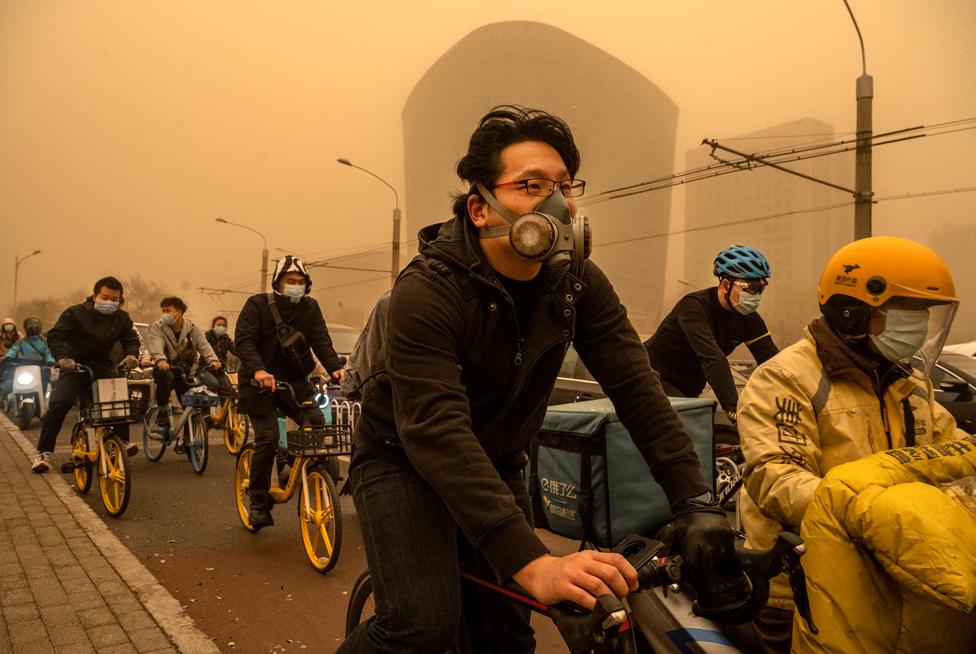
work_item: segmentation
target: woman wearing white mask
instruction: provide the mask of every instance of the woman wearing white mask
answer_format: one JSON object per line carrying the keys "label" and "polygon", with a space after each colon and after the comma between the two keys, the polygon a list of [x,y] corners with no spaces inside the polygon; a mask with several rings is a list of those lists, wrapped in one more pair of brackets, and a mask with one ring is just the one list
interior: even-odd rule
{"label": "woman wearing white mask", "polygon": [[221,363],[226,367],[228,353],[232,354],[236,357],[235,345],[233,340],[228,332],[228,322],[226,317],[222,316],[218,316],[212,319],[211,329],[205,332],[205,336]]}
{"label": "woman wearing white mask", "polygon": [[[942,348],[958,304],[951,272],[934,251],[910,240],[891,237],[875,237],[855,241],[841,248],[824,267],[817,292],[822,315],[807,326],[805,336],[753,372],[738,402],[738,428],[746,461],[745,482],[740,502],[748,548],[767,548],[780,530],[799,532],[807,508],[824,476],[834,467],[888,449],[944,442],[966,437],[949,413],[935,401],[929,373]],[[769,602],[755,622],[770,652],[790,652],[793,609],[790,587],[781,575],[771,586]],[[828,580],[808,578],[808,584],[821,584]]]}
{"label": "woman wearing white mask", "polygon": [[707,383],[712,387],[722,408],[734,425],[738,396],[727,357],[740,343],[747,346],[759,365],[779,352],[762,318],[756,311],[771,274],[769,263],[763,254],[753,247],[734,245],[719,252],[714,262],[713,273],[720,280],[717,286],[686,294],[675,306],[651,338],[644,343],[652,366],[661,376],[662,385],[669,396],[698,397]]}

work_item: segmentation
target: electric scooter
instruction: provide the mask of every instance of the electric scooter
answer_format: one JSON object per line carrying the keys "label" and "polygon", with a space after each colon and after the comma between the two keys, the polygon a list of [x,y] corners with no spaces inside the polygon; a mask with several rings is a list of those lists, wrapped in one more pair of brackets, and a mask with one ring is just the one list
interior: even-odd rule
{"label": "electric scooter", "polygon": [[48,395],[48,387],[43,381],[43,372],[42,367],[50,367],[38,361],[22,359],[11,359],[4,362],[11,389],[4,399],[4,410],[12,420],[17,421],[19,426],[22,430],[30,428],[33,417],[42,418],[47,409]]}

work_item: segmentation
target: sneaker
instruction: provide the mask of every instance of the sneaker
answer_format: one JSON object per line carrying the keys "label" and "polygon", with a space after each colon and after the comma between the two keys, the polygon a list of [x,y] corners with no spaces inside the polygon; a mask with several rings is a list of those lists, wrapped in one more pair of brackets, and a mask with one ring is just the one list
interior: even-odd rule
{"label": "sneaker", "polygon": [[256,531],[258,531],[264,527],[273,526],[274,522],[269,509],[265,507],[250,506],[249,519],[252,528]]}
{"label": "sneaker", "polygon": [[169,425],[169,411],[168,407],[159,407],[156,417],[156,425],[164,428]]}
{"label": "sneaker", "polygon": [[51,452],[39,452],[35,454],[31,468],[32,471],[36,473],[42,473],[47,472],[50,468],[50,460]]}
{"label": "sneaker", "polygon": [[138,445],[133,442],[127,442],[123,445],[125,445],[126,452],[128,456],[133,456],[137,454],[139,450]]}

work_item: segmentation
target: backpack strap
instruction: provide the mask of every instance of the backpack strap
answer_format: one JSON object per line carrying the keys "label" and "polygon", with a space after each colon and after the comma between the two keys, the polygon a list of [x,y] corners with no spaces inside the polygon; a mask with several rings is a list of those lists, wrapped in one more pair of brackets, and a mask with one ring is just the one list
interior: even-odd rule
{"label": "backpack strap", "polygon": [[276,328],[280,328],[283,323],[279,310],[276,304],[275,298],[273,293],[268,293],[267,295],[269,307],[274,321],[276,326]]}

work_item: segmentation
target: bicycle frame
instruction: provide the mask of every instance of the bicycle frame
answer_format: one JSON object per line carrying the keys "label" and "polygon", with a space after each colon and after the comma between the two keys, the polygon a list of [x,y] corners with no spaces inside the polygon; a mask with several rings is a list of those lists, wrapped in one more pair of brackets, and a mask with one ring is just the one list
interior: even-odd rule
{"label": "bicycle frame", "polygon": [[300,477],[303,490],[303,500],[306,506],[308,506],[307,483],[307,474],[306,469],[309,458],[300,456],[296,456],[290,470],[284,487],[280,486],[280,483],[273,483],[269,491],[272,498],[276,504],[280,504],[287,503],[293,497],[298,485],[298,480]]}

